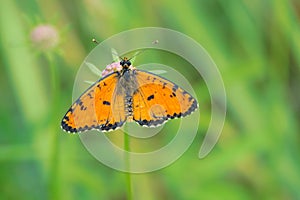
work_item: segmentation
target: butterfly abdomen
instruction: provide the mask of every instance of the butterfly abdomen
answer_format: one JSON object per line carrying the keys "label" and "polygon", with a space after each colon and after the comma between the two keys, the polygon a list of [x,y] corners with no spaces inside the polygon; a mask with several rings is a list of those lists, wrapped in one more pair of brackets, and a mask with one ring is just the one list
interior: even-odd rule
{"label": "butterfly abdomen", "polygon": [[135,70],[133,70],[125,69],[123,73],[120,76],[118,82],[117,95],[122,96],[123,96],[124,100],[124,109],[127,121],[132,121],[133,117],[133,97],[132,99],[133,94],[137,89],[136,79],[134,73]]}
{"label": "butterfly abdomen", "polygon": [[132,102],[132,96],[128,96],[130,95],[126,96],[125,97],[125,108],[127,119],[127,120],[131,121],[131,119],[133,115],[133,109],[132,105],[133,107]]}

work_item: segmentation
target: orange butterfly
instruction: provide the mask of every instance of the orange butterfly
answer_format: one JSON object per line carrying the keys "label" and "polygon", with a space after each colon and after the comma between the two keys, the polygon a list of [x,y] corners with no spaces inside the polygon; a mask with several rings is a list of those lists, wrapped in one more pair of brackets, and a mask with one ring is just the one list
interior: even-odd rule
{"label": "orange butterfly", "polygon": [[161,125],[170,119],[182,117],[190,114],[198,108],[198,104],[195,98],[190,95],[190,94],[167,79],[151,73],[133,68],[131,65],[130,59],[124,58],[118,64],[121,68],[102,78],[89,87],[73,104],[62,119],[61,126],[63,130],[73,133],[94,129],[102,131],[109,131],[114,130],[120,127],[127,121],[136,121],[140,126],[153,127]]}

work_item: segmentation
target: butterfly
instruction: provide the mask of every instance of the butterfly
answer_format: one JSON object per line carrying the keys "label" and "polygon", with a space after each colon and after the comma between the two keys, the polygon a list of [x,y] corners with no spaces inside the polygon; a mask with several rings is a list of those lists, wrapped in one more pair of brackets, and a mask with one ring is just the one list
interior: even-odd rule
{"label": "butterfly", "polygon": [[186,91],[174,83],[158,75],[142,70],[137,69],[132,66],[130,60],[125,57],[117,64],[120,68],[101,78],[92,85],[74,102],[61,121],[61,126],[63,130],[72,133],[82,132],[93,129],[101,131],[111,131],[121,127],[125,123],[135,121],[141,126],[150,127],[155,127],[163,124],[170,119],[184,117],[190,114],[198,108],[198,104],[195,98]]}

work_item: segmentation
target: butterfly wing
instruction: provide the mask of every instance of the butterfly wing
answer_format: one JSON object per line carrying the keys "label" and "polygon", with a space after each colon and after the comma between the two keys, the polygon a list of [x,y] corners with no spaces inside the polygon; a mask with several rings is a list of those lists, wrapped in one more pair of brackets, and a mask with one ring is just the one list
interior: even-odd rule
{"label": "butterfly wing", "polygon": [[140,70],[136,70],[136,80],[138,88],[133,95],[133,119],[140,125],[149,127],[158,126],[162,124],[169,119],[183,117],[190,114],[198,108],[197,100],[187,92],[170,81],[157,75],[144,71]]}
{"label": "butterfly wing", "polygon": [[118,86],[117,88],[119,77],[118,79],[119,74],[116,72],[103,78],[96,82],[89,88],[75,101],[71,107],[67,112],[63,118],[61,124],[62,129],[68,132],[74,133],[81,132],[92,129],[97,129],[101,131],[107,131],[116,129],[118,127],[122,126],[126,119],[125,113],[124,98],[118,91]]}

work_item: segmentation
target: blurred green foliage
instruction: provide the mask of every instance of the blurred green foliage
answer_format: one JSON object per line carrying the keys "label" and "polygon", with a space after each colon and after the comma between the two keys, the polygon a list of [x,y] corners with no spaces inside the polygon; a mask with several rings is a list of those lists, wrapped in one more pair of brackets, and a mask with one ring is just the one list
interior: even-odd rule
{"label": "blurred green foliage", "polygon": [[[210,113],[210,101],[203,82],[194,80],[193,84],[199,93],[198,97],[201,108],[201,121],[198,135],[191,147],[177,162],[166,168],[153,173],[132,175],[133,199],[300,199],[300,138],[299,134],[300,110],[300,55],[300,2],[296,0],[236,1],[216,0],[212,1],[196,0],[176,2],[171,0],[153,1],[65,0],[64,1],[2,0],[0,8],[0,63],[1,67],[0,80],[1,98],[0,111],[0,199],[126,199],[126,175],[106,167],[93,158],[82,145],[78,136],[63,133],[59,127],[61,118],[71,103],[72,89],[76,72],[85,57],[94,47],[91,38],[96,37],[100,41],[122,31],[138,27],[155,26],[177,30],[193,38],[207,50],[218,66],[224,80],[227,93],[228,111],[224,129],[218,143],[209,156],[202,160],[197,159],[199,147],[209,123]],[[59,44],[54,49],[42,50],[36,48],[30,39],[30,33],[38,24],[50,24],[58,30]],[[193,70],[184,74],[193,77]]]}

